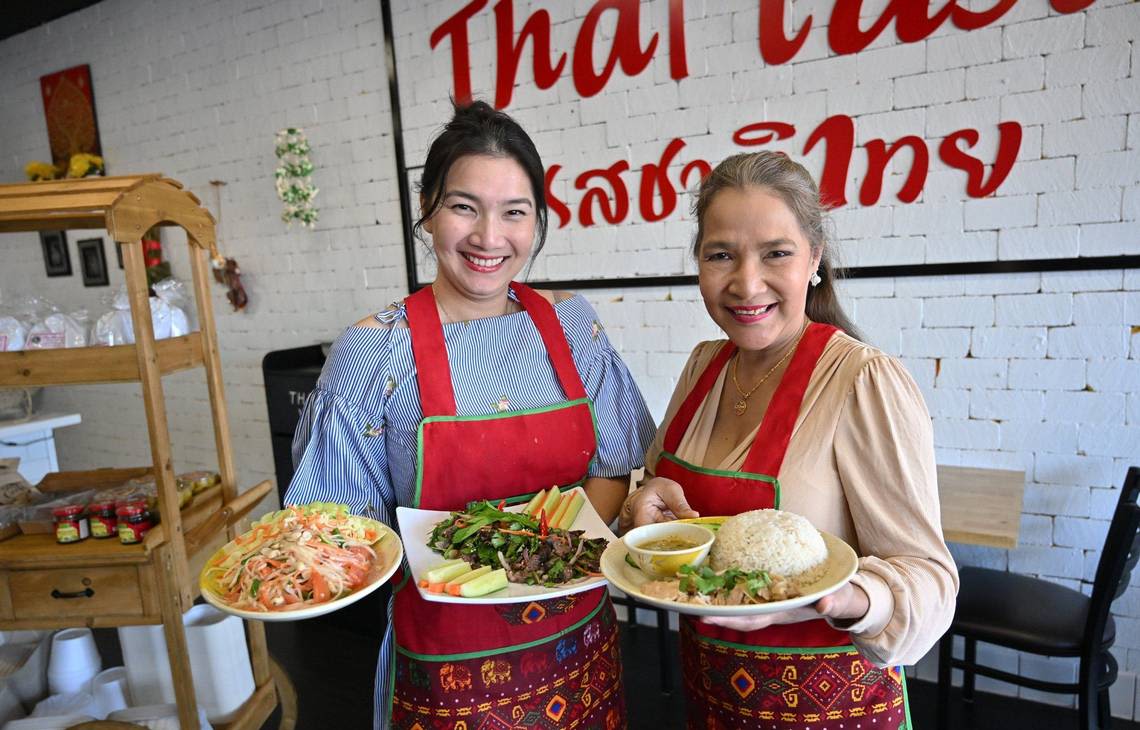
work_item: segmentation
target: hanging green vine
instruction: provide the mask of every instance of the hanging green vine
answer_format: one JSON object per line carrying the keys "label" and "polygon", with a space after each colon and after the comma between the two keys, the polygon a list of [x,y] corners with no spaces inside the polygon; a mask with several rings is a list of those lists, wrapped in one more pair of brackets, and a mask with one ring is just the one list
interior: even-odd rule
{"label": "hanging green vine", "polygon": [[319,212],[312,202],[320,190],[313,186],[311,177],[314,167],[309,158],[310,147],[302,128],[286,128],[278,131],[276,137],[276,155],[279,161],[275,176],[277,193],[284,205],[282,220],[290,225],[295,221],[312,229],[319,217]]}

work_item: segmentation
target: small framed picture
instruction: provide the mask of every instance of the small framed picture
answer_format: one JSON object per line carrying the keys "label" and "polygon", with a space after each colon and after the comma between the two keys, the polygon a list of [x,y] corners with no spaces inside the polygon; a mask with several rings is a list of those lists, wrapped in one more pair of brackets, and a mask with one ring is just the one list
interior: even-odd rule
{"label": "small framed picture", "polygon": [[40,234],[45,264],[47,277],[71,276],[72,270],[66,236],[63,231],[41,231]]}
{"label": "small framed picture", "polygon": [[102,237],[77,241],[78,255],[80,259],[84,286],[109,286],[109,278]]}

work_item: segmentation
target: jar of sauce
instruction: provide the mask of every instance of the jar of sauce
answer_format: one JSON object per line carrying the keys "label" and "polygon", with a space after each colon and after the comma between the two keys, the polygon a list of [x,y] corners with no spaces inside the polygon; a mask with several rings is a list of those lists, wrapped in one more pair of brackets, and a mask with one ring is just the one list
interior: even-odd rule
{"label": "jar of sauce", "polygon": [[81,505],[66,505],[52,510],[55,528],[55,534],[57,542],[63,544],[82,541],[89,536],[89,528],[88,517],[85,507]]}
{"label": "jar of sauce", "polygon": [[111,538],[117,535],[117,528],[116,507],[114,501],[101,501],[88,504],[88,511],[91,537],[99,539]]}
{"label": "jar of sauce", "polygon": [[146,534],[153,526],[153,521],[145,501],[139,501],[121,504],[116,508],[117,526],[118,534],[122,544],[135,544],[141,542]]}

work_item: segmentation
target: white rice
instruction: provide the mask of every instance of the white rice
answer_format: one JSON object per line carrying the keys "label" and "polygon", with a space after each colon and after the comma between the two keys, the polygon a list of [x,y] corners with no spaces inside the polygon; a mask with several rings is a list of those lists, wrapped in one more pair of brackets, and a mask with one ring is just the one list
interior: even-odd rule
{"label": "white rice", "polygon": [[823,538],[807,519],[799,515],[782,510],[765,509],[746,512],[726,519],[718,531],[710,555],[711,566],[716,571],[735,568],[747,571],[763,570],[801,584],[807,584],[817,579],[823,570],[828,554]]}

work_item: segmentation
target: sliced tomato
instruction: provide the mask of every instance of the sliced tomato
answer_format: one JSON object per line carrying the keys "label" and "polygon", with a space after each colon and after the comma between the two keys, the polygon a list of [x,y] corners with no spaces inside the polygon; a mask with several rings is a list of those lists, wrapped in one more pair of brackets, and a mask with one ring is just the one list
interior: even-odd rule
{"label": "sliced tomato", "polygon": [[326,602],[330,596],[330,591],[327,582],[318,571],[312,569],[310,577],[313,591],[312,596],[312,600],[316,603]]}

